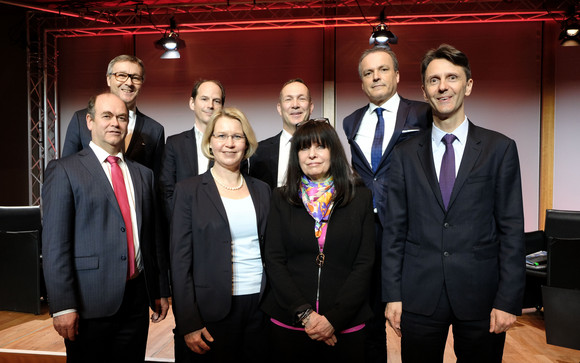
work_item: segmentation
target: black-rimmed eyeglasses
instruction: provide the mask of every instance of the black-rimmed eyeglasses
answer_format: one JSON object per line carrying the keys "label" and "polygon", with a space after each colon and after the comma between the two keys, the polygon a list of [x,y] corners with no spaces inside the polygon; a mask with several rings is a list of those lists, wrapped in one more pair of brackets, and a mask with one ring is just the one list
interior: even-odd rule
{"label": "black-rimmed eyeglasses", "polygon": [[144,79],[141,75],[135,74],[129,74],[122,72],[117,72],[109,74],[113,76],[117,81],[122,83],[126,82],[128,78],[130,78],[133,84],[140,84],[142,83]]}

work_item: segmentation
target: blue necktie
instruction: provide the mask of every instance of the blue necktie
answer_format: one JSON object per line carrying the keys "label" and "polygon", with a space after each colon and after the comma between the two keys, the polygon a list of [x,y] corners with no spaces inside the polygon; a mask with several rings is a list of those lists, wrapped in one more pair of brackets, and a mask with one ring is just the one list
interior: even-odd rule
{"label": "blue necktie", "polygon": [[446,210],[447,210],[454,184],[455,180],[455,160],[454,149],[452,144],[456,138],[456,136],[452,134],[446,134],[441,140],[445,145],[445,152],[443,156],[440,171],[439,181],[443,202]]}
{"label": "blue necktie", "polygon": [[384,122],[383,113],[384,109],[380,107],[375,109],[378,117],[378,120],[375,131],[371,152],[371,165],[374,173],[377,169],[381,160],[382,154],[382,148],[384,136]]}

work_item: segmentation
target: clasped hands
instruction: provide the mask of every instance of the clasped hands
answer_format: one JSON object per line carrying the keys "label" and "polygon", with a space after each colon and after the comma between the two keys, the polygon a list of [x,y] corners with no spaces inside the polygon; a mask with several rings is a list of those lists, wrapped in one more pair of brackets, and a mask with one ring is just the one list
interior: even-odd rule
{"label": "clasped hands", "polygon": [[334,333],[334,329],[326,317],[315,312],[312,312],[309,316],[307,321],[305,325],[305,331],[311,339],[318,341],[324,341],[327,345],[332,346],[336,345],[337,339]]}

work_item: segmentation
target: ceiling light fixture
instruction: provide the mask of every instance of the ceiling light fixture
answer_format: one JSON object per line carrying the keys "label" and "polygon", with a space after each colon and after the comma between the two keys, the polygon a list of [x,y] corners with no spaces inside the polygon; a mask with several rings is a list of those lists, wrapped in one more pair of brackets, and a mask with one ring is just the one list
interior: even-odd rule
{"label": "ceiling light fixture", "polygon": [[384,47],[390,50],[389,44],[397,44],[398,39],[388,28],[388,27],[385,23],[384,7],[381,11],[379,18],[380,23],[375,27],[373,32],[369,40],[369,45],[374,45],[374,47]]}
{"label": "ceiling light fixture", "polygon": [[165,51],[162,55],[160,59],[179,59],[180,57],[179,49],[185,48],[185,42],[179,38],[179,34],[176,31],[176,24],[174,18],[170,18],[170,28],[168,32],[167,30],[162,38],[155,42],[156,47]]}
{"label": "ceiling light fixture", "polygon": [[571,6],[566,13],[566,18],[561,24],[561,32],[559,36],[560,44],[563,46],[580,46],[580,24],[578,18],[580,18],[580,14],[575,6]]}

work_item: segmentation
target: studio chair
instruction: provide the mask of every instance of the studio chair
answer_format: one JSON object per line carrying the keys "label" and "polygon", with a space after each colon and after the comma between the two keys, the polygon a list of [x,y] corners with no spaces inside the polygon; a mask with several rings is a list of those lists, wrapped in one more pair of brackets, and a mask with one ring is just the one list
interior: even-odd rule
{"label": "studio chair", "polygon": [[545,232],[547,239],[548,262],[547,271],[547,285],[542,287],[542,291],[544,307],[544,315],[547,343],[574,349],[580,349],[580,268],[578,262],[580,255],[580,212],[574,211],[548,210],[546,216]]}
{"label": "studio chair", "polygon": [[39,314],[41,309],[41,288],[42,284],[41,261],[41,215],[39,206],[30,207],[0,207],[0,310],[5,310]]}
{"label": "studio chair", "polygon": [[[526,267],[526,282],[524,295],[523,308],[535,308],[539,310],[543,307],[541,286],[546,285],[547,279],[547,273],[546,269],[535,269]],[[533,232],[525,232],[525,243],[526,255],[528,255],[540,251],[547,251],[547,245],[544,233],[541,229]]]}

